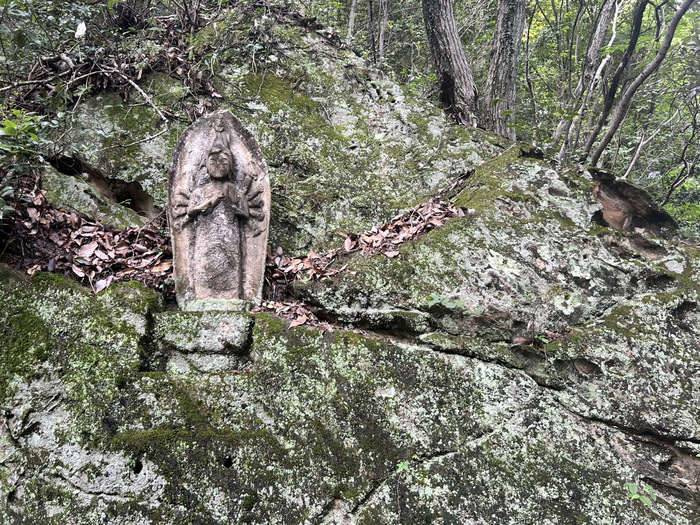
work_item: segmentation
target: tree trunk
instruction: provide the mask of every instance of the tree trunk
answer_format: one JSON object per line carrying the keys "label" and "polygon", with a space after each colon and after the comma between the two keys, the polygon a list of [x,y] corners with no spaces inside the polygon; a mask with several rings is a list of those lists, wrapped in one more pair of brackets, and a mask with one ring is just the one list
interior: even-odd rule
{"label": "tree trunk", "polygon": [[694,176],[694,173],[698,165],[698,158],[700,154],[696,151],[694,155],[690,159],[689,151],[696,142],[696,137],[700,128],[698,121],[698,109],[696,105],[693,112],[692,121],[690,124],[691,133],[684,145],[680,155],[682,166],[681,170],[674,180],[671,184],[663,200],[659,205],[665,206],[669,201],[674,191],[681,187],[687,180]]}
{"label": "tree trunk", "polygon": [[378,54],[379,60],[383,60],[385,56],[385,41],[386,29],[388,24],[390,7],[390,0],[379,0],[379,14],[380,20],[379,25],[378,48]]}
{"label": "tree trunk", "polygon": [[[595,76],[601,60],[601,56],[605,37],[616,12],[616,4],[615,0],[604,0],[604,4],[601,8],[596,28],[589,45],[579,81],[573,93],[574,99],[580,99],[585,89],[590,87]],[[613,37],[607,46],[610,47],[613,42]]]}
{"label": "tree trunk", "polygon": [[518,68],[518,62],[523,32],[526,20],[525,15],[525,0],[498,0],[497,21],[492,43],[489,68],[483,102],[482,113],[483,124],[485,128],[512,140],[516,140],[516,133],[514,128],[516,84]]}
{"label": "tree trunk", "polygon": [[574,119],[570,121],[566,129],[566,138],[563,143],[559,155],[559,160],[564,161],[568,160],[568,150],[571,149],[575,151],[578,146],[581,131],[585,118],[585,113],[589,105],[589,100],[594,100],[596,96],[594,92],[601,82],[604,75],[604,71],[611,57],[608,55],[603,59],[599,65],[592,82],[585,94]]}
{"label": "tree trunk", "polygon": [[532,139],[536,141],[539,137],[539,133],[540,121],[537,117],[537,109],[535,92],[530,73],[531,65],[530,40],[532,22],[534,18],[534,13],[527,22],[525,60],[525,78],[530,97],[530,102],[531,120],[535,127],[532,134]]}
{"label": "tree trunk", "polygon": [[[560,160],[565,159],[573,137],[578,137],[580,127],[588,102],[597,82],[599,81],[602,68],[600,68],[604,39],[614,15],[616,15],[617,9],[616,0],[605,0],[598,14],[596,27],[591,39],[583,65],[580,77],[576,87],[572,92],[568,110],[570,116],[575,110],[578,105],[577,117],[573,119],[569,118],[561,120],[552,138],[552,142],[555,147],[563,137],[564,139],[559,155]],[[613,44],[615,30],[613,26],[613,35],[608,44],[608,48]],[[608,56],[603,60],[608,61]]]}
{"label": "tree trunk", "polygon": [[629,108],[632,98],[638,89],[652,73],[656,71],[665,57],[669,49],[679,22],[684,15],[697,0],[684,0],[679,6],[670,23],[663,41],[655,57],[634,80],[624,93],[618,103],[613,114],[609,128],[594,152],[591,159],[591,164],[596,165],[622,122]]}
{"label": "tree trunk", "polygon": [[375,27],[373,19],[373,4],[372,0],[367,0],[368,22],[368,38],[370,50],[370,55],[374,64],[378,63],[377,62],[377,58],[375,36]]}
{"label": "tree trunk", "polygon": [[623,74],[627,67],[636,47],[641,31],[644,12],[650,0],[639,0],[634,15],[631,32],[627,48],[620,62],[608,88],[605,93],[603,110],[596,123],[589,135],[583,153],[583,158],[587,157],[593,146],[612,109]]}
{"label": "tree trunk", "polygon": [[476,125],[477,103],[477,89],[458,34],[452,0],[422,0],[423,11],[426,30],[440,88],[440,99],[444,107],[454,114],[461,123]]}
{"label": "tree trunk", "polygon": [[353,40],[354,36],[354,31],[355,21],[357,9],[357,0],[351,0],[349,11],[348,27],[346,39],[349,43]]}

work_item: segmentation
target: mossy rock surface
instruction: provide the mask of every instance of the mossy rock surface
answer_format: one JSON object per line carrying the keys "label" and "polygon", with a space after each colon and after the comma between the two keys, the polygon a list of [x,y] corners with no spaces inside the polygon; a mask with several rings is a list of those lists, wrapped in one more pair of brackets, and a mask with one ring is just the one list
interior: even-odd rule
{"label": "mossy rock surface", "polygon": [[[221,19],[216,27],[208,27],[193,39],[196,49],[216,49],[217,61],[208,73],[220,97],[214,100],[220,109],[230,109],[256,137],[268,163],[273,197],[270,242],[294,255],[330,248],[343,240],[335,232],[358,232],[389,220],[398,212],[451,185],[454,180],[494,154],[501,152],[508,143],[493,135],[453,125],[440,109],[426,103],[421,95],[390,81],[350,50],[337,47],[317,33],[300,26],[277,23],[274,19],[249,13],[241,18]],[[166,127],[154,110],[135,90],[129,102],[123,102],[120,93],[107,90],[77,106],[76,123],[57,144],[62,154],[77,157],[107,178],[139,183],[161,209],[167,203],[167,172],[174,145],[199,110],[201,99],[183,87],[183,81],[160,73],[144,76],[139,86],[160,109],[180,116]]]}
{"label": "mossy rock surface", "polygon": [[[139,183],[142,189],[152,197],[156,206],[164,207],[167,202],[167,176],[170,156],[177,140],[187,127],[187,121],[174,121],[167,128],[151,107],[142,100],[125,103],[116,91],[105,91],[91,98],[77,107],[74,126],[61,137],[57,145],[63,155],[76,158],[106,178]],[[159,74],[144,80],[142,89],[160,103],[164,95],[180,89],[181,81]],[[184,111],[186,92],[181,92],[182,100],[176,105],[168,98],[169,106],[163,103],[159,106],[170,111],[179,108]],[[140,96],[134,92],[135,99]]]}
{"label": "mossy rock surface", "polygon": [[[506,345],[446,335],[408,339],[339,329],[330,332],[311,327],[288,328],[288,322],[264,314],[206,313],[211,319],[163,319],[194,314],[163,312],[158,296],[138,285],[114,285],[97,297],[60,277],[40,273],[30,281],[5,271],[2,288],[2,352],[0,449],[6,459],[0,466],[1,511],[4,522],[33,523],[50,513],[54,523],[123,523],[125,519],[143,523],[401,523],[498,520],[525,524],[536,513],[539,523],[694,523],[698,500],[686,477],[696,463],[696,398],[698,357],[686,324],[698,315],[685,299],[645,295],[648,311],[612,310],[604,322],[580,328],[577,334],[540,350],[518,351]],[[253,324],[246,368],[209,373],[193,368],[185,373],[148,366],[151,354],[192,350],[227,353],[215,339],[208,350],[192,331],[206,332],[212,323],[238,327],[243,318]],[[646,318],[651,310],[677,312],[661,321],[676,335],[627,332],[627,327]],[[660,498],[651,508],[628,499],[625,481],[652,485]],[[163,328],[184,325],[181,339],[167,339]],[[646,346],[634,342],[644,335]]]}
{"label": "mossy rock surface", "polygon": [[114,203],[99,193],[95,188],[79,177],[64,174],[47,165],[43,171],[41,177],[42,189],[46,191],[46,199],[54,205],[60,208],[81,213],[106,225],[112,226],[121,229],[143,227],[146,221],[134,211],[118,203]]}
{"label": "mossy rock surface", "polygon": [[[640,231],[621,233],[599,223],[591,176],[583,168],[557,171],[527,148],[507,144],[487,133],[450,124],[440,112],[316,32],[272,18],[232,15],[192,37],[193,47],[218,50],[210,69],[223,108],[231,108],[257,137],[269,163],[274,200],[270,242],[295,255],[338,245],[338,232],[366,230],[463,179],[446,197],[472,212],[399,247],[398,257],[352,255],[334,263],[347,268],[327,281],[295,281],[291,291],[336,325],[289,327],[289,322],[264,313],[166,311],[161,297],[137,283],[113,285],[96,296],[61,276],[39,273],[31,279],[0,266],[0,523],[95,524],[319,524],[510,523],[691,524],[700,522],[700,328],[699,250]],[[182,109],[198,103],[176,80],[161,75],[144,78],[141,85],[157,104],[184,115],[157,139],[145,140],[161,126],[149,105],[130,107],[109,91],[84,103],[68,148],[108,176],[137,181],[163,206],[171,147],[188,122]],[[627,482],[659,496],[650,506],[631,498]]]}

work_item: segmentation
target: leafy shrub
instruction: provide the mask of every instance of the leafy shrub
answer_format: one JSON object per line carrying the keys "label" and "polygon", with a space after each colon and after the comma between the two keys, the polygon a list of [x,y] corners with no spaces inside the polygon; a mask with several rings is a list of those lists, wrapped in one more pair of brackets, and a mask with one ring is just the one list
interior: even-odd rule
{"label": "leafy shrub", "polygon": [[38,134],[43,119],[32,113],[14,109],[3,120],[0,130],[0,222],[5,218],[7,214],[13,211],[13,207],[8,204],[8,199],[12,197],[19,178],[30,173],[41,159],[36,147],[41,143]]}

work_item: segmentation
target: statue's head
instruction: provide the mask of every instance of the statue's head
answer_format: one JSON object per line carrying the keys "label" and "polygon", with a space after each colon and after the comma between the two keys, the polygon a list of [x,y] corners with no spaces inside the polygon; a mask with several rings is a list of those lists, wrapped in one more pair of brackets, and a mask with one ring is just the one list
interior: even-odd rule
{"label": "statue's head", "polygon": [[231,179],[234,171],[234,160],[231,151],[222,144],[214,144],[208,155],[206,163],[207,171],[212,180],[224,180]]}

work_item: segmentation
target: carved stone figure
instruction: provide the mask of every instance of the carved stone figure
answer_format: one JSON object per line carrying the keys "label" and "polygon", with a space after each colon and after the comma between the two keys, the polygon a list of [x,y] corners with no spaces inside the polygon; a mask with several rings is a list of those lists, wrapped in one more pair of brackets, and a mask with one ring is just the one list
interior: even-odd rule
{"label": "carved stone figure", "polygon": [[239,310],[259,301],[263,280],[270,213],[270,191],[266,165],[258,144],[252,136],[229,111],[219,111],[209,116],[200,118],[181,137],[173,154],[169,178],[169,201],[168,212],[172,238],[176,297],[181,308],[188,310]]}

